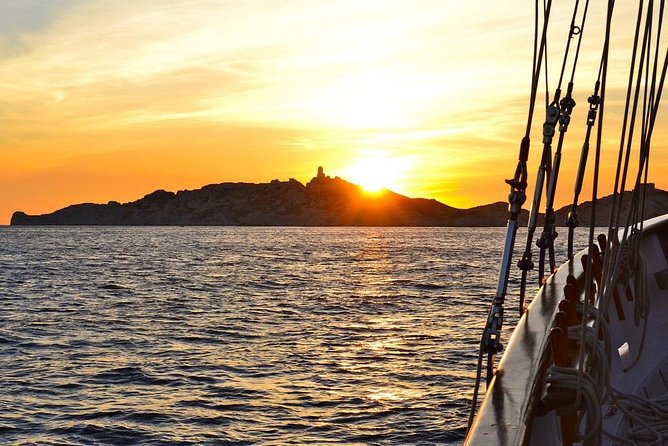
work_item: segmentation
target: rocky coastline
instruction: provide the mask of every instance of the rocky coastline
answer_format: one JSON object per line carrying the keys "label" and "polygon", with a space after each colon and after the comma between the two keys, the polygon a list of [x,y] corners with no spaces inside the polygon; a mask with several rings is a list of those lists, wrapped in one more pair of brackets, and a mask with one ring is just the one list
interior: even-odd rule
{"label": "rocky coastline", "polygon": [[[268,183],[224,183],[207,185],[200,189],[172,192],[157,190],[136,201],[122,204],[114,201],[104,204],[76,204],[45,215],[28,215],[22,212],[14,212],[10,225],[216,225],[239,226],[480,226],[505,226],[508,216],[506,203],[499,202],[467,209],[458,209],[432,199],[411,198],[386,190],[376,194],[367,193],[359,186],[337,177],[331,178],[320,169],[318,175],[305,185],[294,179],[287,181],[274,180]],[[657,190],[653,186],[648,188],[648,216],[668,214],[668,192]],[[597,224],[602,225],[609,214],[610,197],[599,200]],[[591,204],[585,203],[580,206],[579,218],[581,224],[588,224]],[[569,209],[565,207],[556,212],[556,221],[559,226],[564,225]],[[528,212],[524,210],[520,222],[525,224]]]}

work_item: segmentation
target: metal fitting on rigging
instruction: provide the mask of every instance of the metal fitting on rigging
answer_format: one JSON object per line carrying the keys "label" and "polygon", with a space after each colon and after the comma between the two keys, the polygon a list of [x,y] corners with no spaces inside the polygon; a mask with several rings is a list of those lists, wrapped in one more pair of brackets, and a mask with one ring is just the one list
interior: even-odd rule
{"label": "metal fitting on rigging", "polygon": [[518,262],[517,265],[520,270],[524,271],[528,271],[533,269],[534,267],[534,263],[532,260],[532,256],[531,251],[525,251],[522,257]]}
{"label": "metal fitting on rigging", "polygon": [[526,201],[526,193],[521,189],[514,189],[514,187],[509,195],[509,212],[514,215],[518,215],[521,211],[522,204]]}
{"label": "metal fitting on rigging", "polygon": [[576,102],[571,96],[567,95],[567,96],[563,98],[560,102],[560,108],[561,106],[562,113],[570,115],[571,114],[574,107],[576,106]]}
{"label": "metal fitting on rigging", "polygon": [[601,97],[595,94],[588,98],[588,103],[590,104],[589,109],[587,116],[586,124],[589,126],[593,126],[595,123],[598,108],[601,102]]}
{"label": "metal fitting on rigging", "polygon": [[509,211],[512,215],[516,216],[520,213],[522,206],[526,200],[526,195],[525,190],[527,186],[527,182],[522,180],[517,178],[509,179],[505,180],[506,184],[510,185],[510,192],[508,196],[509,207]]}
{"label": "metal fitting on rigging", "polygon": [[553,137],[555,133],[555,124],[559,121],[560,113],[558,106],[553,104],[547,107],[546,114],[546,119],[543,125],[543,144],[551,144]]}
{"label": "metal fitting on rigging", "polygon": [[546,229],[541,233],[541,235],[535,244],[540,248],[545,249],[549,247],[553,241],[557,238],[558,234],[555,229],[553,224]]}
{"label": "metal fitting on rigging", "polygon": [[588,97],[588,100],[587,100],[590,105],[590,108],[597,108],[601,103],[601,98],[598,94],[594,94],[594,95]]}
{"label": "metal fitting on rigging", "polygon": [[500,341],[500,334],[503,323],[503,313],[504,311],[503,306],[494,302],[490,311],[483,339],[482,348],[485,353],[493,353],[495,354],[503,350],[503,345]]}
{"label": "metal fitting on rigging", "polygon": [[565,223],[567,227],[572,228],[580,227],[579,226],[579,222],[577,212],[571,211],[570,211],[568,215],[567,219]]}
{"label": "metal fitting on rigging", "polygon": [[547,241],[545,236],[545,232],[544,231],[538,239],[537,238],[536,244],[539,248],[543,248],[544,249],[548,247]]}
{"label": "metal fitting on rigging", "polygon": [[572,111],[576,104],[575,100],[568,95],[560,101],[561,113],[559,118],[560,128],[560,132],[566,132],[568,128],[571,119],[570,114],[571,116]]}
{"label": "metal fitting on rigging", "polygon": [[547,220],[541,235],[536,242],[536,245],[543,250],[549,248],[552,244],[553,241],[557,238],[558,234],[555,227],[554,222],[554,213],[549,211],[545,217]]}
{"label": "metal fitting on rigging", "polygon": [[510,192],[508,196],[509,208],[511,220],[516,220],[526,199],[527,175],[527,161],[530,144],[529,138],[525,136],[522,140],[520,147],[520,154],[519,159],[513,178],[505,180],[505,183],[510,186]]}
{"label": "metal fitting on rigging", "polygon": [[566,114],[562,114],[559,120],[560,126],[560,131],[562,132],[566,132],[570,123],[570,115]]}

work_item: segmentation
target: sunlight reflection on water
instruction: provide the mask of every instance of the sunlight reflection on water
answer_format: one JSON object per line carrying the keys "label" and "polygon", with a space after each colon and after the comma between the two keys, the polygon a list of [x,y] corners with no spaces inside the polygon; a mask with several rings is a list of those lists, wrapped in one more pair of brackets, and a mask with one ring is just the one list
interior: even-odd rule
{"label": "sunlight reflection on water", "polygon": [[[503,228],[262,228],[14,227],[0,229],[0,296],[3,300],[0,328],[0,362],[5,378],[0,394],[0,437],[5,442],[89,444],[93,442],[135,444],[324,444],[458,444],[462,441],[473,381],[478,339],[496,281]],[[516,321],[509,310],[508,327]]]}

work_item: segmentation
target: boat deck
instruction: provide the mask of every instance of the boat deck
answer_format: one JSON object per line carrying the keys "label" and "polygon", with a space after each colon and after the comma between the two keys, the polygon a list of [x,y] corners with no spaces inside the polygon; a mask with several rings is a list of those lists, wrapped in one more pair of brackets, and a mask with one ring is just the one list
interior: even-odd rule
{"label": "boat deck", "polygon": [[[540,416],[541,399],[545,392],[544,373],[553,360],[549,340],[555,315],[559,310],[559,302],[564,299],[564,289],[569,275],[575,278],[582,294],[584,278],[582,252],[552,275],[538,293],[515,329],[466,442],[473,445],[529,445],[562,444],[562,422],[554,410]],[[663,398],[662,409],[668,411],[668,325],[668,217],[660,217],[646,222],[640,253],[643,268],[630,277],[626,284],[619,284],[616,297],[610,306],[608,321],[611,351],[610,360],[610,384],[620,394],[638,396],[645,400]],[[619,406],[624,402],[607,401],[601,408],[603,430],[621,438],[638,429],[638,424],[628,418]],[[604,435],[601,440],[604,445],[623,444]]]}

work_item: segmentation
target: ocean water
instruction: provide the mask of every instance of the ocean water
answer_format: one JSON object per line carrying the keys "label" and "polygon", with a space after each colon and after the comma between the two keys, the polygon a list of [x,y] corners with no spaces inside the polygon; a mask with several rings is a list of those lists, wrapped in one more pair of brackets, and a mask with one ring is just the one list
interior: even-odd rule
{"label": "ocean water", "polygon": [[[496,283],[505,228],[249,228],[223,227],[0,227],[0,444],[168,444],[173,445],[396,444],[462,444],[474,381],[478,341]],[[517,319],[511,287],[505,340]]]}

